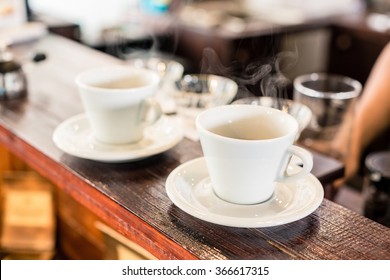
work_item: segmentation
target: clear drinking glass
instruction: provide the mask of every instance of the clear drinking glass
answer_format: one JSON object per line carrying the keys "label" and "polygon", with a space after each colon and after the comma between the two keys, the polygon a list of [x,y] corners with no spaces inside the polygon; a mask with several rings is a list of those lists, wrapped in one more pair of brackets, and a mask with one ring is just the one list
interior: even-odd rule
{"label": "clear drinking glass", "polygon": [[274,108],[278,109],[287,113],[291,115],[296,119],[298,123],[299,129],[296,139],[298,140],[302,132],[307,126],[310,122],[312,114],[311,110],[307,106],[289,99],[280,98],[265,96],[255,96],[251,97],[248,97],[236,100],[231,104],[246,104],[257,105]]}
{"label": "clear drinking glass", "polygon": [[[318,73],[313,73],[305,75],[299,76],[294,80],[294,94],[293,99],[309,107],[313,113],[311,121],[307,127],[302,133],[300,139],[303,144],[321,152],[334,155],[342,153],[343,150],[347,149],[352,127],[351,122],[356,101],[362,90],[362,85],[358,81],[348,77],[334,74]],[[337,157],[342,157],[342,155],[337,155]]]}

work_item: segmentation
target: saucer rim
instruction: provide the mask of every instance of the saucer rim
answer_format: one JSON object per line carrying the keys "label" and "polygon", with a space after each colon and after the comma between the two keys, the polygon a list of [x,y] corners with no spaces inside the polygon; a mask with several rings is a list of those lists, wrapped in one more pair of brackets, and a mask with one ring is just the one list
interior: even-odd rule
{"label": "saucer rim", "polygon": [[[201,220],[214,224],[231,227],[248,228],[262,228],[282,225],[297,221],[304,218],[314,212],[321,204],[324,198],[324,190],[320,181],[311,173],[299,181],[307,180],[307,182],[312,182],[306,185],[314,190],[316,194],[311,201],[307,202],[305,207],[298,213],[288,215],[281,218],[276,216],[277,220],[268,221],[264,221],[262,217],[256,221],[256,219],[252,217],[240,217],[228,216],[216,213],[210,212],[190,204],[188,199],[186,199],[183,195],[178,194],[175,181],[181,171],[185,169],[189,170],[188,166],[199,164],[206,166],[205,159],[204,157],[199,157],[181,164],[174,169],[167,177],[165,186],[167,194],[172,203],[180,209],[190,215]],[[251,207],[255,207],[259,204],[251,205],[239,205],[235,204],[235,206],[244,208]],[[277,183],[289,185],[298,183]],[[207,174],[202,178],[204,179],[208,174],[207,167],[205,167]],[[299,168],[298,166],[294,167],[291,163],[290,165],[294,169]],[[263,203],[268,203],[269,201]]]}
{"label": "saucer rim", "polygon": [[[79,158],[108,163],[117,163],[137,161],[149,157],[162,153],[172,148],[176,145],[183,139],[184,135],[179,126],[175,127],[174,136],[170,142],[163,145],[157,145],[151,149],[145,148],[141,148],[137,150],[128,151],[127,153],[120,154],[116,153],[114,154],[110,153],[98,152],[95,154],[91,151],[78,152],[78,150],[68,149],[64,143],[64,140],[59,138],[59,136],[66,128],[75,123],[86,120],[88,128],[90,128],[90,126],[85,113],[81,113],[68,118],[56,126],[52,135],[52,139],[55,145],[62,151],[68,154]],[[153,127],[160,125],[159,122],[168,122],[169,125],[173,126],[174,120],[167,116],[163,115],[160,120],[150,126]],[[121,145],[115,145],[103,144],[109,147],[110,146],[117,148]]]}

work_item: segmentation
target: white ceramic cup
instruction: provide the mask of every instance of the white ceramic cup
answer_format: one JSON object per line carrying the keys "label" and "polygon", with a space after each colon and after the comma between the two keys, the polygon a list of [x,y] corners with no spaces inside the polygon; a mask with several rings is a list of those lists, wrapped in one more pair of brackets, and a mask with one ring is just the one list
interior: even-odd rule
{"label": "white ceramic cup", "polygon": [[[304,177],[311,171],[313,164],[311,153],[299,147],[293,145],[298,129],[298,123],[291,115],[276,109],[262,106],[242,105],[227,105],[207,109],[197,117],[196,124],[200,139],[202,149],[206,162],[213,189],[217,196],[226,201],[238,204],[256,204],[266,201],[272,196],[277,182],[293,182]],[[292,174],[287,173],[288,162],[293,154],[302,160],[303,167],[298,173]]]}
{"label": "white ceramic cup", "polygon": [[76,81],[83,105],[92,129],[94,136],[98,141],[109,144],[126,144],[136,142],[142,139],[144,129],[158,120],[162,114],[160,105],[152,98],[156,93],[160,79],[158,74],[151,70],[129,66],[122,66],[116,65],[89,69],[81,73],[76,77]]}

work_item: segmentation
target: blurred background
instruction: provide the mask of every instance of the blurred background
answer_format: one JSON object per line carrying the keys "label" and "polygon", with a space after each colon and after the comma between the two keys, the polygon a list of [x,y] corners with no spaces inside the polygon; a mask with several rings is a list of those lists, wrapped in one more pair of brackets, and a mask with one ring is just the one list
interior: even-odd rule
{"label": "blurred background", "polygon": [[[185,64],[187,72],[212,72],[236,77],[240,74],[245,78],[266,63],[271,64],[275,71],[283,71],[283,76],[291,80],[301,74],[312,72],[339,72],[364,83],[371,67],[379,52],[388,39],[390,0],[340,0],[320,1],[296,0],[292,1],[248,0],[199,1],[193,0],[92,0],[59,2],[46,0],[12,0],[26,2],[28,21],[46,21],[52,26],[61,21],[74,25],[74,30],[63,28],[62,33],[92,47],[125,59],[143,54],[148,55],[156,52],[180,59]],[[258,94],[257,88],[250,93]]]}

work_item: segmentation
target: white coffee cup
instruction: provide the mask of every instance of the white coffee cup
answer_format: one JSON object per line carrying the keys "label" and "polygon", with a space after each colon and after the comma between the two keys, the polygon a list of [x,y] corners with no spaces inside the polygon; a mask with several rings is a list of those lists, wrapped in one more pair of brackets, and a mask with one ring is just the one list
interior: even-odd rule
{"label": "white coffee cup", "polygon": [[[196,125],[199,135],[202,148],[214,192],[217,196],[226,201],[238,204],[256,204],[268,200],[274,192],[277,182],[293,182],[304,177],[311,171],[313,164],[311,153],[293,144],[298,130],[298,123],[291,115],[276,109],[262,106],[242,105],[227,105],[207,109],[196,118]],[[287,168],[292,154],[300,158],[304,167],[294,174],[287,174]]]}
{"label": "white coffee cup", "polygon": [[158,74],[151,70],[129,66],[123,66],[116,65],[89,69],[79,74],[76,78],[76,84],[78,87],[82,102],[96,140],[109,144],[124,144],[136,142],[142,139],[144,129],[158,120],[162,114],[161,107],[152,97],[155,95],[158,88],[160,79]]}

